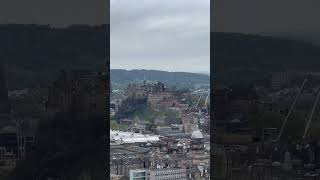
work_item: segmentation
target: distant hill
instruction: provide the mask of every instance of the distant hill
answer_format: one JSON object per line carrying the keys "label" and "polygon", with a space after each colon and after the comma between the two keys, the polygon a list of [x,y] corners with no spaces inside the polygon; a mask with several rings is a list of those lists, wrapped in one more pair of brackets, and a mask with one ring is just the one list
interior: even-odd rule
{"label": "distant hill", "polygon": [[210,76],[210,72],[206,71],[197,71],[192,73],[201,74],[202,74]]}
{"label": "distant hill", "polygon": [[314,44],[315,45],[320,46],[320,33],[315,31],[295,31],[293,32],[278,32],[266,33],[262,33],[262,34],[270,36],[279,37],[284,37],[301,41],[309,42]]}
{"label": "distant hill", "polygon": [[46,86],[48,82],[53,79],[58,71],[64,68],[97,68],[106,66],[107,57],[109,57],[109,29],[109,25],[93,26],[81,25],[77,25],[59,29],[48,26],[40,25],[20,25],[10,24],[8,25],[0,25],[0,63],[6,63],[7,67],[9,88],[11,89],[29,87],[42,85]]}
{"label": "distant hill", "polygon": [[118,87],[125,86],[130,83],[135,82],[143,81],[145,79],[155,81],[160,81],[165,83],[171,86],[182,87],[186,87],[191,86],[197,84],[209,84],[210,82],[210,77],[207,75],[193,73],[181,72],[172,72],[153,70],[132,70],[112,69],[110,72],[111,80],[113,87]]}
{"label": "distant hill", "polygon": [[292,70],[320,71],[320,48],[310,43],[284,38],[245,34],[229,33],[221,33],[217,32],[211,34],[211,51],[213,70],[211,73],[217,84],[237,84],[248,85],[254,82],[264,82],[270,75],[270,73],[279,71]]}

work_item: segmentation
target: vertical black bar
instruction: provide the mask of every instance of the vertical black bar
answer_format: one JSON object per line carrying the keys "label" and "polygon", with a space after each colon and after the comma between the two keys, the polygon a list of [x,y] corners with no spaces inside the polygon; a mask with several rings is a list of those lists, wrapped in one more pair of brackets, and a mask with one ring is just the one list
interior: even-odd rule
{"label": "vertical black bar", "polygon": [[214,0],[210,1],[210,179],[213,179],[213,168],[214,170],[213,164],[214,160],[213,156],[214,148],[213,137],[214,139],[214,132],[215,134],[213,127],[215,126],[214,117],[214,109],[213,102],[214,90],[213,92],[214,86],[214,80],[215,76],[214,67],[214,57],[213,59],[214,53],[213,54],[214,48],[214,32],[213,34],[214,28],[213,30],[214,24]]}
{"label": "vertical black bar", "polygon": [[107,90],[106,107],[106,120],[104,124],[105,128],[105,133],[106,133],[104,141],[105,141],[105,154],[106,172],[106,179],[109,179],[110,177],[110,130],[109,132],[110,126],[110,104],[111,88],[110,69],[110,0],[107,0],[107,19],[106,17],[107,23],[106,27],[107,33],[107,45],[106,50],[107,54],[106,61],[106,65],[107,83],[107,87],[106,92]]}
{"label": "vertical black bar", "polygon": [[2,0],[0,4],[1,15],[0,20],[0,128],[0,154],[1,162],[7,161],[13,164],[0,163],[0,169],[6,168],[6,172],[0,171],[0,180],[39,179],[108,179],[106,172],[109,168],[109,129],[110,53],[110,0],[42,0],[20,1]]}

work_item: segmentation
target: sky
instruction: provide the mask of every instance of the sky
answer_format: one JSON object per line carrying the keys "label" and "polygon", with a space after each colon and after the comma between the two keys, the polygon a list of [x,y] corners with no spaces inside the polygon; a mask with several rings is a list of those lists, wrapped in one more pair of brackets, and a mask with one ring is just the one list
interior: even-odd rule
{"label": "sky", "polygon": [[110,57],[111,55],[110,63],[111,69],[149,69],[171,71],[198,72],[210,72],[210,0],[115,0],[111,0],[110,9],[110,34],[111,42]]}
{"label": "sky", "polygon": [[319,39],[320,35],[320,23],[318,23],[318,17],[320,17],[320,0],[214,0],[212,12],[213,12],[213,30],[219,32],[232,32],[256,34],[277,35],[287,36],[287,35],[299,37],[302,39],[313,40]]}
{"label": "sky", "polygon": [[1,11],[0,20],[1,24],[44,24],[49,24],[53,26],[60,27],[67,26],[73,24],[82,24],[97,25],[110,23],[108,21],[109,8],[107,0],[1,0],[0,7],[0,13]]}
{"label": "sky", "polygon": [[[210,0],[111,0],[111,68],[138,69],[157,69],[173,71],[209,71],[209,65],[209,10]],[[320,44],[320,23],[318,23],[320,4],[320,0],[213,0],[212,16],[214,31],[249,33],[291,35],[312,41],[317,40]],[[1,0],[0,9],[0,24],[14,23],[21,24],[50,24],[54,26],[64,26],[74,24],[104,24],[109,23],[108,13],[108,1],[96,0]]]}

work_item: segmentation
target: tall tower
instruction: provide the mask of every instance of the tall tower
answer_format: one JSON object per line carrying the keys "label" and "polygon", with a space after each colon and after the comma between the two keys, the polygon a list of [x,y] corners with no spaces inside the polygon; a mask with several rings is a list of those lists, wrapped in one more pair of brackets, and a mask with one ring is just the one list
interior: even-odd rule
{"label": "tall tower", "polygon": [[6,79],[5,66],[2,64],[0,64],[0,114],[7,113],[9,113],[10,110],[8,96],[8,90],[6,84]]}

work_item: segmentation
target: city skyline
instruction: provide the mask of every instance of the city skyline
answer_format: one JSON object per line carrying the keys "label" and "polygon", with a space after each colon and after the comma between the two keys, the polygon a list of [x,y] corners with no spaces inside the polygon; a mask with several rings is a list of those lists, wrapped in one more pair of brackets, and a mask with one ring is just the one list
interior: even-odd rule
{"label": "city skyline", "polygon": [[194,1],[190,0],[184,1],[180,0],[170,1],[150,0],[152,1],[141,1],[141,3],[134,2],[127,0],[111,0],[110,35],[111,38],[110,43],[111,58],[110,63],[111,69],[147,69],[169,71],[197,72],[201,71],[210,72],[210,1],[206,0]]}

